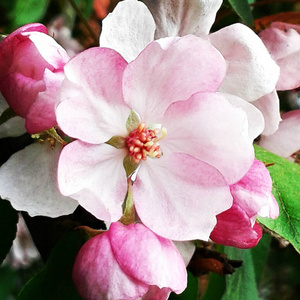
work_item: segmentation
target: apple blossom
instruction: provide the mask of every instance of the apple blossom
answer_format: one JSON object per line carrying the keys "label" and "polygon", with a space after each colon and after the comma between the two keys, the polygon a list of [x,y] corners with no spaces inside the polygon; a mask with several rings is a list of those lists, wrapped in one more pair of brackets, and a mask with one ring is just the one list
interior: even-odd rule
{"label": "apple blossom", "polygon": [[56,93],[63,79],[63,68],[69,58],[64,49],[59,46],[47,33],[46,27],[40,24],[28,24],[18,29],[5,38],[0,44],[0,66],[1,70],[0,79],[0,90],[6,100],[15,113],[25,119],[25,124],[26,130],[30,133],[36,133],[50,128],[56,125],[55,106]]}
{"label": "apple blossom", "polygon": [[279,213],[279,207],[271,192],[272,190],[272,180],[267,169],[261,161],[255,159],[252,166],[244,177],[238,182],[230,186],[230,190],[233,197],[233,204],[231,208],[217,216],[217,224],[209,237],[215,242],[223,245],[232,246],[240,248],[248,248],[256,246],[262,235],[262,230],[258,224],[255,221],[257,215],[274,219],[278,217]]}
{"label": "apple blossom", "polygon": [[228,185],[239,181],[252,165],[254,156],[251,137],[249,139],[247,117],[242,109],[231,106],[221,93],[216,93],[224,77],[226,66],[225,60],[207,40],[190,35],[182,38],[166,38],[150,43],[135,60],[128,64],[116,51],[105,48],[94,48],[86,50],[75,57],[65,66],[66,78],[60,90],[60,102],[56,112],[59,125],[64,132],[77,140],[64,147],[59,160],[58,171],[58,182],[61,193],[77,200],[86,209],[100,219],[110,222],[118,220],[122,215],[122,205],[127,192],[127,176],[131,175],[134,169],[130,171],[127,162],[131,160],[135,168],[136,179],[133,186],[133,197],[137,214],[143,223],[156,233],[166,238],[177,240],[207,239],[216,222],[215,216],[231,206],[232,200]]}
{"label": "apple blossom", "polygon": [[187,275],[184,262],[177,249],[171,241],[158,236],[141,224],[133,224],[126,226],[119,223],[112,223],[108,231],[100,234],[87,241],[80,250],[77,256],[73,269],[73,280],[81,296],[86,300],[107,299],[116,300],[120,299],[124,300],[131,299],[167,299],[170,292],[181,293],[186,288],[187,280]]}
{"label": "apple blossom", "polygon": [[[212,44],[224,57],[228,66],[226,75],[219,90],[223,92],[238,96],[258,107],[265,118],[265,123],[256,126],[265,127],[264,131],[269,135],[278,129],[279,115],[279,102],[277,97],[270,97],[265,100],[260,98],[274,90],[279,74],[279,68],[271,58],[266,48],[258,36],[247,27],[241,24],[233,24],[207,36],[215,18],[216,13],[223,1],[217,0],[210,1],[204,0],[187,0],[178,2],[170,0],[163,1],[159,0],[153,1],[143,0],[147,7],[140,1],[134,0],[126,0],[119,3],[113,12],[103,20],[103,28],[100,37],[100,46],[115,49],[128,61],[135,59],[145,46],[154,39],[169,36],[182,36],[188,34],[194,34],[198,36],[206,36]],[[257,100],[267,102],[277,109],[271,116],[263,105],[255,105]]]}

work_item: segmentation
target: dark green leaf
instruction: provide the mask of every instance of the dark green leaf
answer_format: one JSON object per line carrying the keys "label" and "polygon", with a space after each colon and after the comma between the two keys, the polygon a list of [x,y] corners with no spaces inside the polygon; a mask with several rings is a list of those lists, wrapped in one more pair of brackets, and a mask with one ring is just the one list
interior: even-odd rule
{"label": "dark green leaf", "polygon": [[195,277],[189,272],[188,273],[188,284],[186,290],[182,293],[178,295],[174,293],[171,293],[169,300],[197,300],[198,298],[198,279]]}
{"label": "dark green leaf", "polygon": [[52,299],[59,300],[78,300],[82,299],[77,292],[72,280],[72,269],[77,253],[85,241],[84,237],[79,231],[69,233],[62,239],[58,243],[52,252],[44,268],[29,281],[21,291],[17,299],[18,300],[48,300]]}
{"label": "dark green leaf", "polygon": [[229,0],[229,2],[234,10],[245,23],[250,26],[253,26],[253,18],[251,10],[247,0]]}
{"label": "dark green leaf", "polygon": [[300,253],[300,186],[300,166],[274,154],[260,147],[255,146],[256,158],[267,164],[269,164],[268,169],[273,180],[273,193],[278,203],[280,211],[280,214],[278,218],[274,220],[267,218],[258,218],[259,222],[289,241],[295,248]]}
{"label": "dark green leaf", "polygon": [[0,245],[1,243],[0,252],[0,264],[3,264],[2,263],[9,251],[12,245],[12,243],[15,238],[17,229],[18,215],[17,211],[13,209],[11,205],[8,201],[0,199]]}
{"label": "dark green leaf", "polygon": [[202,300],[214,300],[221,299],[225,291],[226,287],[225,276],[222,276],[215,273],[210,273],[209,278],[209,283],[206,291]]}
{"label": "dark green leaf", "polygon": [[225,252],[230,259],[243,260],[243,264],[241,268],[236,269],[235,273],[231,275],[226,275],[226,289],[224,294],[221,300],[259,300],[258,296],[255,278],[255,273],[250,249],[239,249],[231,247],[225,247]]}
{"label": "dark green leaf", "polygon": [[264,234],[256,247],[252,248],[251,251],[252,258],[255,271],[256,284],[259,285],[263,271],[264,268],[268,257],[271,239],[270,235]]}
{"label": "dark green leaf", "polygon": [[93,7],[93,0],[74,0],[74,1],[78,8],[86,19],[89,19],[92,13]]}
{"label": "dark green leaf", "polygon": [[15,9],[13,13],[13,25],[14,27],[18,27],[26,24],[40,21],[41,19],[44,15],[47,9],[49,2],[49,0],[17,0],[16,3]]}

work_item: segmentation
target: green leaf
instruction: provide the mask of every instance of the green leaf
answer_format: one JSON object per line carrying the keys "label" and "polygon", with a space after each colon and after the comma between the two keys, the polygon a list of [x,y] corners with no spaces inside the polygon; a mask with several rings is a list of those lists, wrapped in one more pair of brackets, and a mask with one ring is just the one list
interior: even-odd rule
{"label": "green leaf", "polygon": [[4,200],[0,199],[0,245],[1,243],[0,250],[0,263],[1,265],[3,261],[7,255],[12,245],[13,241],[15,238],[17,229],[18,215],[17,211],[13,209],[9,201]]}
{"label": "green leaf", "polygon": [[66,300],[70,299],[75,300],[79,300],[83,299],[79,295],[72,281],[72,269],[77,253],[85,241],[84,237],[78,230],[67,234],[66,236],[59,241],[53,250],[44,268],[27,283],[21,291],[16,300],[53,300],[51,299],[60,300]]}
{"label": "green leaf", "polygon": [[255,146],[256,158],[267,164],[269,164],[268,169],[273,180],[273,188],[272,192],[277,201],[279,206],[280,214],[278,218],[274,220],[267,218],[258,218],[259,222],[266,226],[268,228],[289,241],[295,248],[300,253],[300,186],[300,166],[274,154],[260,147]]}
{"label": "green leaf", "polygon": [[225,252],[230,259],[243,260],[243,264],[241,268],[236,269],[235,273],[226,276],[226,289],[224,294],[221,300],[259,300],[258,295],[255,278],[255,272],[254,268],[250,249],[239,249],[232,247],[224,247]]}
{"label": "green leaf", "polygon": [[251,10],[247,0],[229,0],[229,2],[234,10],[245,23],[250,26],[253,26],[253,18]]}
{"label": "green leaf", "polygon": [[188,283],[187,287],[184,292],[178,295],[174,293],[171,293],[169,300],[197,300],[198,298],[198,279],[195,277],[189,272],[188,273]]}
{"label": "green leaf", "polygon": [[13,25],[14,27],[18,27],[23,25],[26,24],[40,21],[46,12],[47,8],[49,4],[49,0],[17,0],[15,8],[13,12]]}
{"label": "green leaf", "polygon": [[271,235],[264,234],[258,244],[258,245],[251,249],[251,253],[255,270],[255,274],[256,284],[259,285],[264,268],[268,257],[271,239]]}
{"label": "green leaf", "polygon": [[0,117],[0,125],[1,125],[7,121],[15,116],[16,116],[16,115],[13,110],[9,107],[10,108],[5,109],[2,113]]}
{"label": "green leaf", "polygon": [[86,19],[89,19],[92,13],[93,9],[93,0],[74,0],[74,1],[78,8]]}
{"label": "green leaf", "polygon": [[212,300],[221,299],[222,297],[225,292],[226,286],[226,281],[225,276],[222,276],[215,273],[210,273],[209,278],[209,283],[203,298],[201,299],[204,300]]}

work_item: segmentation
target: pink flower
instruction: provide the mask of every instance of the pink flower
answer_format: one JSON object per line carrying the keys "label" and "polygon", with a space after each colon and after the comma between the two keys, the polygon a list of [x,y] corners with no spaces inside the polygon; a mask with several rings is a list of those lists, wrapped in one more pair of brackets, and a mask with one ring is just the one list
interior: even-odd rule
{"label": "pink flower", "polygon": [[233,204],[228,185],[240,180],[251,166],[254,158],[252,140],[248,135],[247,118],[243,110],[230,105],[221,94],[216,93],[224,77],[226,66],[224,59],[207,40],[192,36],[188,36],[181,38],[167,38],[150,43],[137,59],[128,64],[115,50],[103,48],[94,48],[83,52],[71,60],[65,67],[66,78],[60,92],[60,103],[57,108],[57,117],[59,125],[66,134],[77,139],[63,148],[58,165],[58,181],[61,193],[79,201],[81,205],[97,217],[106,221],[117,221],[122,215],[122,205],[127,192],[127,176],[123,164],[124,159],[130,159],[139,165],[134,174],[136,178],[133,187],[133,197],[137,214],[144,224],[157,234],[175,240],[207,239],[216,222],[216,215],[229,208]]}
{"label": "pink flower", "polygon": [[64,49],[59,46],[51,37],[47,35],[47,30],[42,24],[28,24],[16,30],[2,41],[0,45],[0,66],[1,70],[0,79],[0,90],[9,105],[15,112],[18,115],[25,118],[25,127],[29,133],[36,133],[50,128],[56,125],[55,106],[56,93],[63,79],[63,68],[69,58]]}
{"label": "pink flower", "polygon": [[175,246],[171,241],[158,236],[141,224],[132,224],[126,227],[120,223],[112,223],[108,231],[94,237],[84,244],[77,256],[73,269],[73,280],[81,296],[87,300],[95,300],[104,299],[119,300],[136,299],[140,297],[144,299],[167,299],[170,292],[181,293],[186,288],[187,280],[186,268],[183,260]]}
{"label": "pink flower", "polygon": [[230,187],[231,193],[233,197],[233,204],[231,208],[217,216],[217,224],[211,234],[210,238],[215,242],[219,244],[241,248],[248,248],[256,246],[262,235],[262,230],[259,225],[255,222],[257,215],[274,219],[279,216],[279,207],[271,192],[272,190],[272,180],[267,169],[261,161],[255,159],[253,165],[245,176],[238,182]]}

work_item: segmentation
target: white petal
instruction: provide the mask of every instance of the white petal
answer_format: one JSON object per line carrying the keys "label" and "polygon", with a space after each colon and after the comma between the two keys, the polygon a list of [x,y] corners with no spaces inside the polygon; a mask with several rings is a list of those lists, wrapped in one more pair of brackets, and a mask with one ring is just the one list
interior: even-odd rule
{"label": "white petal", "polygon": [[248,101],[254,101],[266,94],[270,93],[275,88],[279,75],[279,68],[270,55],[259,37],[250,29],[244,25],[240,24],[234,24],[224,28],[210,35],[211,43],[221,52],[228,64],[228,68],[226,76],[220,88],[220,91],[236,95]]}
{"label": "white petal", "polygon": [[126,1],[119,2],[114,11],[107,16],[103,21],[102,31],[100,37],[100,47],[107,47],[115,50],[118,52],[129,62],[135,59],[140,52],[144,49],[147,44],[154,40],[155,23],[151,14],[147,8],[142,2],[134,0],[124,0]]}
{"label": "white petal", "polygon": [[58,190],[56,184],[56,174],[58,157],[61,149],[58,145],[53,151],[48,145],[33,144],[16,153],[4,164],[0,167],[0,194],[1,198],[9,200],[15,209],[22,211],[27,211],[31,216],[44,215],[42,216],[56,217],[72,213],[78,205],[77,201],[61,195]]}
{"label": "white petal", "polygon": [[222,3],[222,0],[182,0],[178,1],[170,0],[143,0],[150,10],[155,20],[157,28],[155,36],[157,38],[172,36],[183,36],[187,34],[193,34],[199,36],[208,34],[215,20],[216,14]]}

